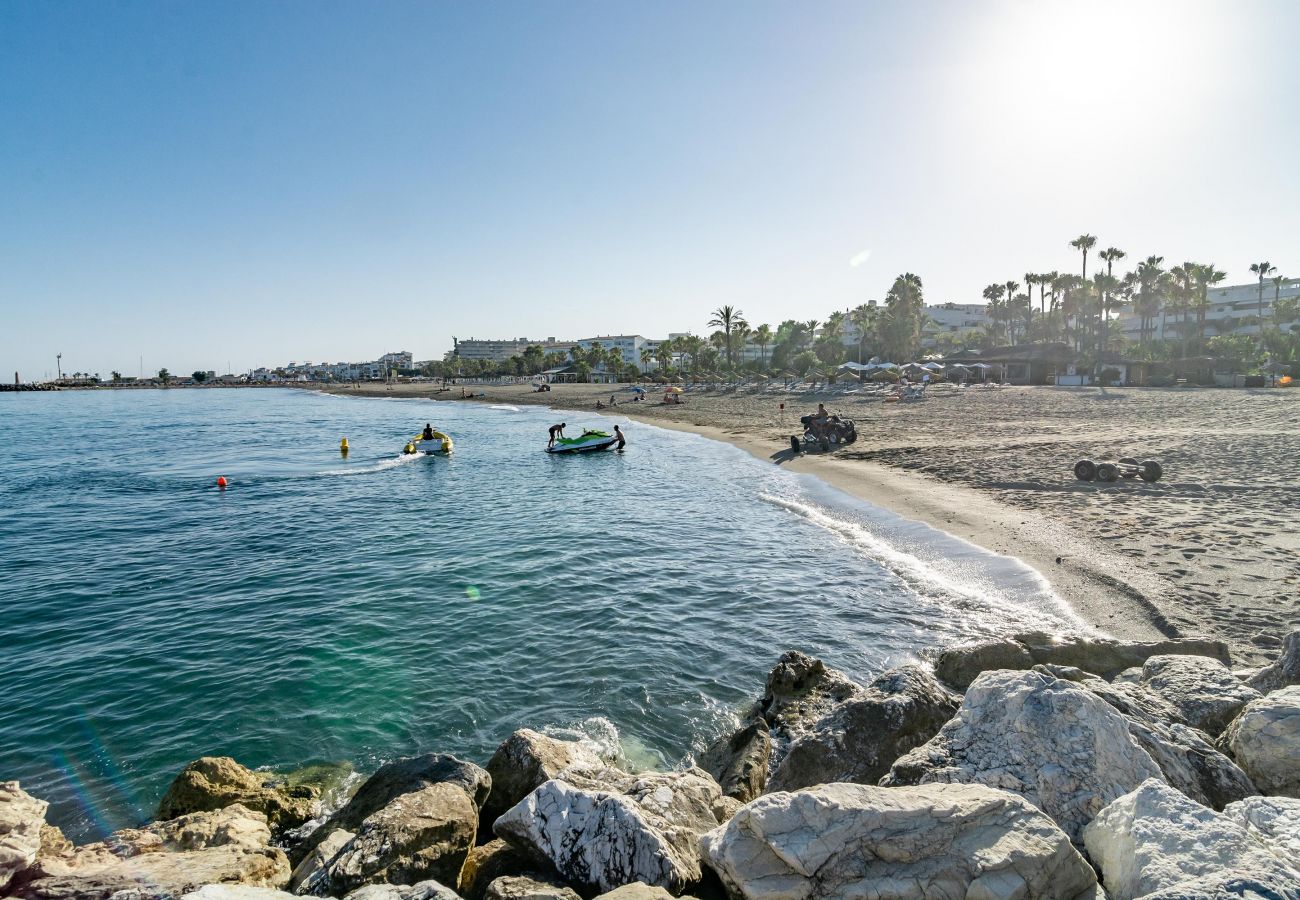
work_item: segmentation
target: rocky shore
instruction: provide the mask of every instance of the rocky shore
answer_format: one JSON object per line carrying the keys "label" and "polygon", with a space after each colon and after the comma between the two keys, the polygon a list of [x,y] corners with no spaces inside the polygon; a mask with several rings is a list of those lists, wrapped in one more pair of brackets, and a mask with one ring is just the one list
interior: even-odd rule
{"label": "rocky shore", "polygon": [[522,729],[509,736],[483,766],[435,752],[381,765],[351,796],[330,808],[322,785],[247,769],[228,757],[204,757],[186,767],[167,790],[154,823],[115,833],[101,842],[76,847],[46,820],[46,805],[13,782],[0,783],[0,896],[49,900],[216,900],[330,897],[346,900],[632,900],[676,896],[747,898],[1096,898],[1161,900],[1242,897],[1300,899],[1300,630],[1285,637],[1279,656],[1263,669],[1233,671],[1226,645],[1201,639],[1142,643],[1027,635],[944,650],[933,663],[887,671],[865,686],[797,650],[781,655],[751,709],[689,768],[670,772],[625,772],[587,746]]}

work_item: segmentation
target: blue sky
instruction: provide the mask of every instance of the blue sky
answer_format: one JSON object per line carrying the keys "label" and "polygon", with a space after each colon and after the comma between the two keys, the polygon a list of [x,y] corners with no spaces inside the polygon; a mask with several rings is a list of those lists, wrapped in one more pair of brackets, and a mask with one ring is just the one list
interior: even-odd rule
{"label": "blue sky", "polygon": [[65,370],[173,371],[373,357],[398,348],[437,358],[456,336],[584,337],[593,333],[703,331],[711,308],[736,304],[753,323],[817,317],[882,296],[896,273],[920,273],[930,302],[977,301],[984,284],[1078,264],[1068,240],[1086,231],[1134,256],[1214,262],[1239,284],[1259,258],[1300,276],[1300,61],[1300,5],[1286,0],[1119,2],[676,3],[11,2],[0,4],[0,371],[41,378],[61,351]]}

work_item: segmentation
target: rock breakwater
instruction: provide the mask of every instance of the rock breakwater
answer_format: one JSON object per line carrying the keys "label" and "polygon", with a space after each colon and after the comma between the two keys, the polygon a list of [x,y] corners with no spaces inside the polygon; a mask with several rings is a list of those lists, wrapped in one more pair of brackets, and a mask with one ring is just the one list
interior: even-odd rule
{"label": "rock breakwater", "polygon": [[1141,644],[1036,635],[945,650],[934,668],[910,664],[863,685],[797,650],[781,656],[751,708],[692,765],[673,772],[627,772],[587,747],[521,728],[482,766],[437,752],[383,764],[334,812],[322,807],[323,785],[249,770],[229,757],[201,757],[178,774],[159,806],[159,821],[75,847],[46,818],[47,805],[12,782],[0,783],[0,896],[49,900],[271,900],[305,895],[350,900],[747,898],[913,897],[1020,898],[1202,898],[1255,895],[1300,900],[1300,686],[1295,659],[1300,632],[1278,642],[1285,651],[1268,670],[1233,673],[1223,645],[1202,641]]}

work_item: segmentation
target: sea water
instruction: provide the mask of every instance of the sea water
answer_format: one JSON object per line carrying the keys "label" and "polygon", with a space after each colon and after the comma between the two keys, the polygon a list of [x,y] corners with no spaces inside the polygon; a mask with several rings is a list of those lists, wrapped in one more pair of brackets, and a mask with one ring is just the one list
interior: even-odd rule
{"label": "sea water", "polygon": [[[1032,569],[862,503],[721,443],[616,417],[453,402],[345,398],[289,389],[173,389],[0,394],[0,614],[0,776],[53,803],[49,818],[76,838],[91,838],[148,819],[174,773],[199,755],[231,755],[248,766],[288,768],[314,761],[348,763],[363,773],[398,755],[441,750],[481,763],[511,731],[524,726],[597,742],[635,768],[677,766],[730,725],[782,651],[799,648],[861,679],[947,643],[1022,628],[1065,629],[1079,624]],[[547,425],[563,420],[569,433],[621,423],[629,437],[626,452],[567,457],[544,454]],[[456,439],[452,457],[402,456],[401,447],[429,421]]]}

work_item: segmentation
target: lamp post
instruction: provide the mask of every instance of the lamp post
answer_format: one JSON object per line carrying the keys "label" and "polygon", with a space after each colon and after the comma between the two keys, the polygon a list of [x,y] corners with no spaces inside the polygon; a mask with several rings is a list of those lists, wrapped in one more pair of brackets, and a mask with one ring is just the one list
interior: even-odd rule
{"label": "lamp post", "polygon": [[62,381],[61,366],[61,360],[62,354],[58,353],[56,356],[56,364],[58,376],[57,375],[57,380]]}

